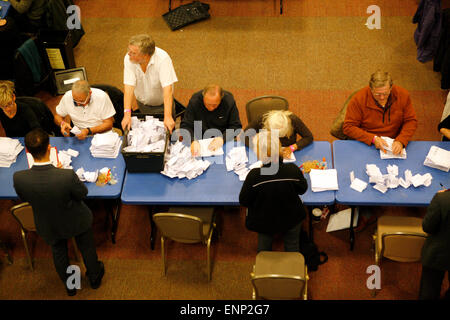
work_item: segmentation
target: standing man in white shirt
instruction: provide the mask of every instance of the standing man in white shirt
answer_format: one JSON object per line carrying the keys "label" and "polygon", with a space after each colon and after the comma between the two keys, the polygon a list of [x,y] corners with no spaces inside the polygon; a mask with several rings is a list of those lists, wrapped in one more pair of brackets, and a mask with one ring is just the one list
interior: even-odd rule
{"label": "standing man in white shirt", "polygon": [[178,81],[170,56],[163,50],[155,46],[153,39],[149,35],[144,34],[131,37],[128,47],[128,52],[124,58],[124,117],[122,121],[122,129],[129,130],[131,123],[131,111],[139,109],[141,112],[149,114],[164,114],[164,125],[171,133],[175,126],[174,116],[175,114],[175,106],[173,96],[173,83]]}
{"label": "standing man in white shirt", "polygon": [[84,80],[78,80],[73,85],[71,90],[66,92],[56,108],[56,113],[54,117],[54,121],[61,129],[62,135],[68,136],[71,129],[71,122],[80,129],[81,133],[76,135],[78,139],[83,140],[89,135],[105,132],[111,130],[113,126],[115,111],[114,107],[107,93],[99,89],[91,88],[88,82]]}

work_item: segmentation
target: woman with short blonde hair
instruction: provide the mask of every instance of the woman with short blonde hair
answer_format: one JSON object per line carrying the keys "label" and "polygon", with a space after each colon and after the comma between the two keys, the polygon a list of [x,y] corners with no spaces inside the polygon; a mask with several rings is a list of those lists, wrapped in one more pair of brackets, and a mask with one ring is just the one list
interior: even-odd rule
{"label": "woman with short blonde hair", "polygon": [[[283,158],[287,159],[291,157],[291,153],[295,151],[300,150],[312,143],[313,139],[313,135],[309,129],[298,116],[287,110],[271,110],[258,118],[247,126],[245,130],[252,129],[258,131],[262,129],[270,130],[274,131],[277,130],[280,138],[282,149]],[[297,140],[297,136],[301,137]]]}

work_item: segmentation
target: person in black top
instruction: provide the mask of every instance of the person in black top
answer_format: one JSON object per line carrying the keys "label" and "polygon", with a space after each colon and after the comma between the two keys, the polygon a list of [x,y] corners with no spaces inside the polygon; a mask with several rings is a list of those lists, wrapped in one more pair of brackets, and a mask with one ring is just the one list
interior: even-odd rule
{"label": "person in black top", "polygon": [[449,114],[446,118],[439,123],[438,128],[439,132],[443,134],[443,141],[450,141],[450,116]]}
{"label": "person in black top", "polygon": [[8,137],[23,137],[30,131],[41,126],[37,116],[29,106],[25,104],[18,105],[16,102],[16,97],[14,93],[14,84],[10,81],[0,81],[0,107],[2,111],[0,113],[0,120],[5,132]]}
{"label": "person in black top", "polygon": [[279,139],[271,139],[271,131],[263,131],[256,135],[253,142],[256,147],[256,153],[258,157],[264,164],[262,168],[254,168],[247,175],[239,195],[239,201],[242,206],[247,207],[246,226],[249,230],[258,232],[258,251],[271,251],[274,234],[283,234],[285,251],[299,252],[299,240],[302,222],[306,216],[305,208],[299,196],[307,191],[308,184],[300,169],[294,163],[283,163],[283,158],[278,156],[282,153]]}
{"label": "person in black top", "polygon": [[[248,124],[248,125],[245,129],[246,133],[248,129],[254,129],[258,131],[262,129],[271,130],[278,130],[279,135],[282,146],[283,159],[291,158],[291,153],[304,148],[313,142],[313,135],[309,129],[299,117],[287,110],[272,110],[260,116],[255,120]],[[249,139],[246,139],[246,144],[249,145]],[[296,137],[300,135],[300,139]]]}
{"label": "person in black top", "polygon": [[[428,235],[423,247],[421,256],[422,268],[422,272],[420,285],[419,300],[440,299],[441,288],[445,273],[447,272],[447,276],[450,284],[450,189],[438,191],[432,199],[428,208],[422,224],[423,229]],[[450,299],[450,288],[445,292],[445,299]]]}
{"label": "person in black top", "polygon": [[[223,90],[219,85],[209,85],[202,91],[196,92],[191,98],[185,112],[184,117],[180,125],[180,129],[189,130],[191,141],[191,152],[194,156],[199,155],[200,150],[200,146],[197,140],[203,139],[203,136],[208,129],[215,129],[219,131],[209,146],[209,149],[213,151],[221,147],[225,141],[233,139],[239,133],[226,134],[227,129],[238,130],[242,128],[238,110],[233,95],[229,92]],[[194,130],[194,121],[201,121],[201,130]]]}

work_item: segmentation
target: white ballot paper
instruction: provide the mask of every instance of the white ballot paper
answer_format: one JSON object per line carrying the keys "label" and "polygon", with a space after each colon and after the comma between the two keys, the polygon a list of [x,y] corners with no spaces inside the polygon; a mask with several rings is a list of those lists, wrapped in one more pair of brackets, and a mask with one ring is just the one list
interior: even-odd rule
{"label": "white ballot paper", "polygon": [[71,133],[75,135],[79,135],[81,132],[81,131],[78,127],[74,125],[70,131]]}
{"label": "white ballot paper", "polygon": [[208,148],[210,144],[213,140],[215,138],[208,138],[210,139],[206,139],[198,140],[198,141],[200,145],[200,156],[203,157],[209,157],[211,156],[224,155],[223,146],[213,151],[209,150],[209,148]]}
{"label": "white ballot paper", "polygon": [[338,186],[337,173],[336,169],[329,169],[323,170],[315,169],[311,169],[310,174],[311,184],[311,188],[313,192],[318,192],[332,190],[338,190]]}
{"label": "white ballot paper", "polygon": [[[327,232],[331,232],[346,229],[350,227],[351,212],[350,208],[338,212],[330,216],[328,225],[326,231]],[[359,215],[359,211],[356,207],[353,220],[353,227],[357,226],[358,217]]]}
{"label": "white ballot paper", "polygon": [[295,162],[296,160],[296,158],[293,151],[292,153],[291,153],[289,158],[284,158],[283,156],[283,162],[287,163],[291,162]]}
{"label": "white ballot paper", "polygon": [[0,167],[10,167],[12,163],[14,163],[15,162],[17,157],[24,148],[18,139],[14,139],[7,137],[0,137]]}
{"label": "white ballot paper", "polygon": [[381,149],[380,152],[380,158],[383,159],[406,159],[407,157],[406,149],[404,147],[399,155],[394,155],[392,151],[392,145],[394,141],[394,139],[388,137],[382,136],[381,138],[385,141],[387,142],[388,146],[383,148],[387,151],[386,152],[385,154]]}
{"label": "white ballot paper", "polygon": [[355,178],[354,173],[354,171],[351,171],[350,174],[350,179],[351,183],[350,187],[355,190],[359,192],[360,192],[364,191],[367,187],[367,183],[357,178]]}
{"label": "white ballot paper", "polygon": [[449,172],[450,168],[450,151],[446,150],[443,149],[436,146],[431,146],[423,164],[427,166],[441,170],[447,172]]}

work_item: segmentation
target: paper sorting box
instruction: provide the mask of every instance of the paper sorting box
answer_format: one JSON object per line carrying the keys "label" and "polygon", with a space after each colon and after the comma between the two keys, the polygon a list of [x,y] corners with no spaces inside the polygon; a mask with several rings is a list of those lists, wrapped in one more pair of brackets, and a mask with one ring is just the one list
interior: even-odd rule
{"label": "paper sorting box", "polygon": [[[164,152],[128,152],[123,150],[128,144],[128,137],[127,133],[123,136],[122,147],[121,152],[125,161],[127,170],[130,172],[160,172],[164,170],[165,158],[169,144],[170,134],[166,129],[166,134]],[[136,116],[140,119],[145,118],[146,114],[134,113],[133,112],[132,116]],[[159,115],[152,115],[155,117],[159,117]]]}

